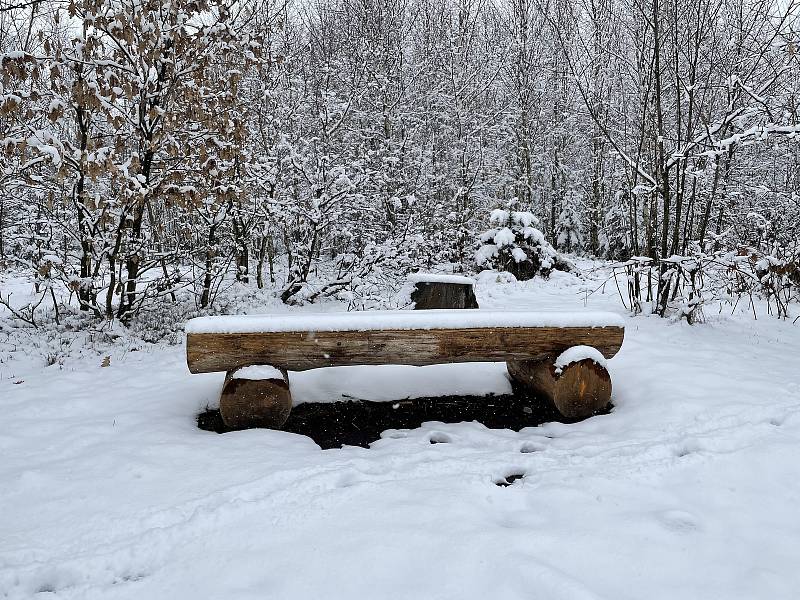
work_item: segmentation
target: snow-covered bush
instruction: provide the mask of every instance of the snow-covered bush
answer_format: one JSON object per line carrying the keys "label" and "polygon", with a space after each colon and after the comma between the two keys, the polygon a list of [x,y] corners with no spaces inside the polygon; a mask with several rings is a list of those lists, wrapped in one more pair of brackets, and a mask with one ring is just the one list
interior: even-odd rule
{"label": "snow-covered bush", "polygon": [[506,209],[497,208],[490,213],[490,229],[479,235],[480,245],[475,255],[477,266],[512,273],[518,280],[527,280],[539,275],[547,277],[553,269],[569,271],[574,268],[572,264],[557,252],[545,238],[543,233],[533,226],[539,222],[531,212],[519,210],[517,201],[512,201]]}
{"label": "snow-covered bush", "polygon": [[[704,321],[703,307],[711,303],[726,304],[735,307],[739,305],[748,306],[757,317],[755,299],[765,300],[768,313],[783,318],[789,318],[789,305],[800,300],[800,256],[789,253],[783,247],[773,247],[770,253],[750,246],[741,245],[736,248],[711,251],[703,250],[698,243],[689,244],[686,255],[675,255],[662,259],[635,256],[613,266],[613,275],[625,305],[634,313],[647,312],[664,317],[685,318],[690,324]],[[622,285],[626,285],[627,295],[623,294]]]}

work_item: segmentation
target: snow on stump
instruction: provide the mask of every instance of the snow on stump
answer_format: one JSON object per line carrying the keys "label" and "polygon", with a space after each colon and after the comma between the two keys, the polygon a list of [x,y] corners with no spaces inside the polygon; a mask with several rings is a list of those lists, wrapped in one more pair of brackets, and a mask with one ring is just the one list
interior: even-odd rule
{"label": "snow on stump", "polygon": [[512,378],[531,392],[554,405],[563,416],[572,419],[586,418],[607,406],[611,397],[612,385],[603,354],[595,348],[588,346],[573,346],[553,359],[552,355],[545,359],[539,360],[507,361],[508,371]]}
{"label": "snow on stump", "polygon": [[220,414],[226,426],[232,429],[239,429],[251,427],[261,427],[279,429],[288,419],[292,405],[292,401],[286,371],[269,366],[249,366],[227,372],[220,398]]}
{"label": "snow on stump", "polygon": [[475,283],[473,279],[461,276],[431,273],[416,273],[409,276],[408,280],[414,284],[415,288],[411,295],[415,310],[436,309],[475,309],[479,308],[473,287]]}

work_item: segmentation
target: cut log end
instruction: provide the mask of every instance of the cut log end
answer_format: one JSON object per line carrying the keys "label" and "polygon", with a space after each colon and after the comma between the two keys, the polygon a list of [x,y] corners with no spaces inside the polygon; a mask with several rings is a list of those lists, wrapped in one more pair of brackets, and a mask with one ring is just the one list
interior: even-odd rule
{"label": "cut log end", "polygon": [[591,359],[577,361],[564,366],[560,373],[556,372],[553,357],[541,360],[507,361],[508,371],[512,378],[531,392],[554,405],[563,416],[569,419],[577,419],[589,417],[606,407],[611,399],[612,385],[610,376],[606,368]]}
{"label": "cut log end", "polygon": [[229,371],[226,376],[220,398],[220,414],[226,426],[232,429],[241,429],[254,427],[278,429],[288,420],[292,405],[292,401],[286,372],[282,370],[283,378],[259,379],[243,379],[235,377],[235,371]]}

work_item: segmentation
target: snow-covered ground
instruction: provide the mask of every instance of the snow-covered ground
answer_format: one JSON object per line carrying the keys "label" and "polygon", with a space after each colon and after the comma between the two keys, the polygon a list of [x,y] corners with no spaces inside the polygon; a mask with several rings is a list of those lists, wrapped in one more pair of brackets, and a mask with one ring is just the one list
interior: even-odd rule
{"label": "snow-covered ground", "polygon": [[[620,353],[608,363],[614,382],[614,412],[571,425],[551,424],[519,431],[490,430],[477,423],[428,423],[414,431],[389,431],[369,449],[353,447],[322,451],[306,436],[256,429],[220,435],[196,429],[195,414],[216,401],[223,374],[189,375],[183,347],[120,341],[73,353],[49,367],[33,350],[35,335],[0,341],[0,597],[171,599],[481,599],[789,599],[800,595],[800,325],[750,315],[718,316],[710,309],[708,323],[693,326],[652,317],[626,318],[626,340]],[[343,395],[387,400],[416,394],[507,391],[501,366],[480,365],[467,370],[462,366],[329,369],[291,378],[298,402]],[[623,312],[613,286],[586,298],[596,283],[556,272],[548,282],[496,284],[481,277],[476,290],[482,308]],[[495,485],[502,477],[526,474],[506,488]]]}

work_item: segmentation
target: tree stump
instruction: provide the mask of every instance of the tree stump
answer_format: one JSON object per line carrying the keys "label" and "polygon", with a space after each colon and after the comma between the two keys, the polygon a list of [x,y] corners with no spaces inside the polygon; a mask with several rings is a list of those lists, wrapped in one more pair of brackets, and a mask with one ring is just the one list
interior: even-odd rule
{"label": "tree stump", "polygon": [[409,276],[409,280],[414,283],[415,288],[411,295],[415,310],[434,309],[475,309],[479,308],[473,288],[475,281],[467,277],[451,275],[416,273]]}
{"label": "tree stump", "polygon": [[577,419],[589,417],[606,407],[610,401],[612,388],[611,378],[598,351],[599,359],[592,357],[584,357],[577,360],[562,360],[563,354],[558,358],[550,356],[543,360],[507,361],[508,373],[513,379],[535,395],[554,405],[563,416],[569,419]]}
{"label": "tree stump", "polygon": [[268,366],[251,366],[227,372],[220,398],[220,413],[226,426],[232,429],[256,427],[279,429],[287,420],[291,410],[292,404],[287,371]]}

